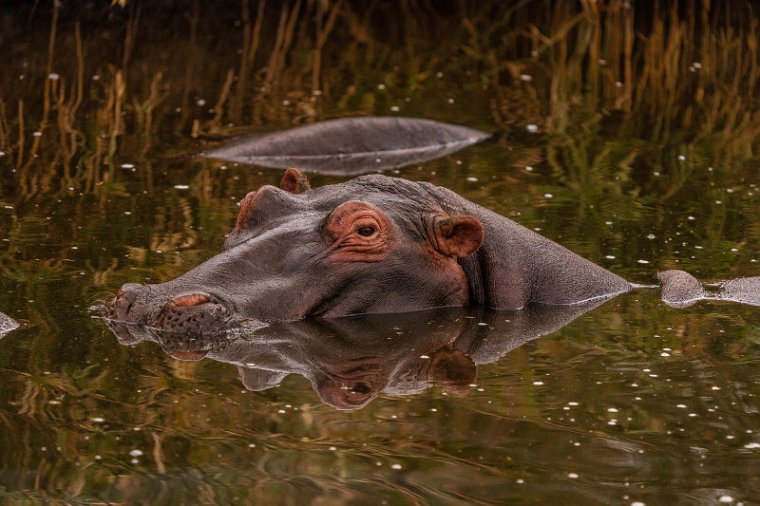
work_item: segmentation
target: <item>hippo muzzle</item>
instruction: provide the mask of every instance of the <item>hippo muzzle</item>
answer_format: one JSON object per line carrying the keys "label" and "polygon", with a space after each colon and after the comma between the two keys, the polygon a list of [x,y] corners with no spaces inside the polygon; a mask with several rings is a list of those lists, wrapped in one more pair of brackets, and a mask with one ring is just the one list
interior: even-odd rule
{"label": "hippo muzzle", "polygon": [[223,329],[230,324],[234,311],[231,303],[223,301],[220,297],[201,291],[190,293],[171,294],[157,289],[157,285],[143,285],[131,283],[125,285],[119,290],[111,303],[107,305],[105,316],[114,323],[139,324],[165,331],[183,333],[207,333]]}

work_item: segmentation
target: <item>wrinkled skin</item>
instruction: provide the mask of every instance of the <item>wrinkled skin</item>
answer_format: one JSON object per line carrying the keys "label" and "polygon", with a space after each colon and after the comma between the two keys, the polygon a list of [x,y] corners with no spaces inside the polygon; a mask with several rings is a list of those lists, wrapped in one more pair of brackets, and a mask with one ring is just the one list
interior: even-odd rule
{"label": "wrinkled skin", "polygon": [[333,318],[364,313],[393,313],[477,304],[496,309],[520,309],[531,303],[570,305],[613,296],[631,289],[629,282],[506,218],[475,205],[450,191],[428,183],[378,176],[364,176],[347,182],[313,189],[298,169],[287,169],[279,188],[267,185],[243,198],[238,219],[220,254],[170,282],[153,285],[124,285],[108,308],[108,318],[129,324],[140,324],[171,331],[203,332],[217,330],[233,320],[288,321],[309,318]]}

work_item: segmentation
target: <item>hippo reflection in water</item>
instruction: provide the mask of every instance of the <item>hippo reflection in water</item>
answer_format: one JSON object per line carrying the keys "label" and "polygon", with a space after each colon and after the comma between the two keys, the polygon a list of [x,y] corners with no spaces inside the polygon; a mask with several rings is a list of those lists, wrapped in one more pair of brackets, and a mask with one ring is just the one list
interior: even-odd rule
{"label": "hippo reflection in water", "polygon": [[416,395],[435,384],[444,391],[458,395],[466,394],[477,379],[477,365],[495,362],[514,349],[533,339],[553,332],[602,303],[601,299],[594,302],[567,306],[530,305],[526,310],[497,312],[476,308],[452,308],[394,315],[369,315],[328,320],[310,319],[293,322],[275,322],[258,328],[220,334],[193,335],[153,330],[147,327],[110,322],[110,326],[123,345],[134,345],[142,341],[157,342],[166,353],[179,360],[198,360],[206,358],[235,365],[244,387],[255,392],[277,387],[288,374],[298,374],[308,379],[323,402],[339,410],[355,410],[364,407],[382,392],[393,396]]}
{"label": "hippo reflection in water", "polygon": [[[222,252],[173,281],[151,285],[125,284],[105,311],[108,318],[128,324],[139,324],[162,330],[201,333],[214,332],[240,320],[291,321],[312,318],[327,319],[359,314],[396,313],[478,305],[497,310],[516,310],[534,304],[563,306],[604,299],[632,290],[630,282],[514,222],[466,200],[450,190],[430,184],[377,175],[359,177],[347,182],[312,189],[300,170],[290,168],[284,174],[279,188],[267,185],[244,197],[233,232],[227,237]],[[683,305],[706,297],[699,282],[679,270],[663,276],[664,295],[672,295],[671,303]],[[737,285],[744,302],[758,303],[759,278],[749,278]]]}

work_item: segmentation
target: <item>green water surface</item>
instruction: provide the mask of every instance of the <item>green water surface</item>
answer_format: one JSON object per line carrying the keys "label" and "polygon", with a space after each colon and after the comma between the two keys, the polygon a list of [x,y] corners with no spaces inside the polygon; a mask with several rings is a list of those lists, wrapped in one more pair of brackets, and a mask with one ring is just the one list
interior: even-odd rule
{"label": "green water surface", "polygon": [[[656,289],[642,289],[616,298],[535,339],[520,341],[513,314],[479,312],[425,316],[433,335],[392,315],[367,331],[327,332],[321,358],[292,344],[292,372],[260,389],[247,389],[239,368],[211,352],[204,358],[164,350],[155,342],[123,345],[88,309],[125,283],[167,281],[218,252],[246,192],[280,180],[279,171],[199,159],[193,155],[231,135],[354,115],[402,115],[458,123],[494,132],[492,139],[443,159],[391,172],[393,176],[435,182],[530,228],[632,281],[654,285],[657,271],[679,267],[706,281],[760,275],[760,89],[757,14],[742,2],[663,2],[658,11],[625,2],[266,2],[127,1],[124,7],[106,2],[7,2],[0,12],[0,310],[22,324],[0,339],[0,504],[759,504],[760,489],[760,313],[756,307],[714,301],[676,310],[661,303]],[[338,409],[323,401],[314,373],[361,357],[379,370],[370,401],[357,410]],[[447,377],[430,373],[426,361],[442,349],[465,364]],[[341,178],[311,175],[312,186],[341,182]]]}

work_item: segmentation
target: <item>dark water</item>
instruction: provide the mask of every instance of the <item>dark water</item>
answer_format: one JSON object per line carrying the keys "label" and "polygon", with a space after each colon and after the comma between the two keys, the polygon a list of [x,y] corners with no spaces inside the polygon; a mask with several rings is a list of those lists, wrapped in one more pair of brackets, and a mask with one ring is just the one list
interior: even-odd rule
{"label": "dark water", "polygon": [[[246,192],[279,181],[280,172],[193,158],[224,136],[358,114],[419,116],[496,132],[493,139],[446,158],[394,172],[399,177],[436,182],[549,237],[634,282],[655,284],[657,271],[682,267],[705,281],[760,275],[760,118],[756,15],[739,2],[652,12],[611,1],[597,10],[564,4],[461,3],[457,7],[418,2],[266,4],[256,40],[257,4],[131,2],[123,9],[102,1],[70,5],[10,3],[0,13],[0,310],[22,324],[0,338],[0,503],[258,504],[757,504],[760,491],[760,315],[756,307],[711,301],[680,310],[665,306],[654,289],[641,289],[584,312],[491,313],[475,310],[276,326],[230,340],[186,343],[160,335],[139,343],[121,343],[88,309],[124,283],[169,280],[218,251]],[[313,186],[342,179],[316,175]]]}

